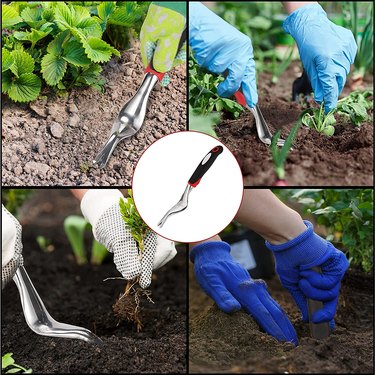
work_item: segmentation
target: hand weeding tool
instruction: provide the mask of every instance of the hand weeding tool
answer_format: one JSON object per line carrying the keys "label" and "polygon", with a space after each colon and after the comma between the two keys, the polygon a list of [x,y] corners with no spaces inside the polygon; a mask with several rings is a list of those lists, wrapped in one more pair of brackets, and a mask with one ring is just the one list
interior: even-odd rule
{"label": "hand weeding tool", "polygon": [[51,317],[43,303],[28,275],[24,266],[20,266],[13,277],[20,295],[22,307],[26,321],[31,330],[40,335],[61,338],[79,339],[99,346],[103,344],[102,340],[89,330],[85,328],[68,324],[58,322]]}
{"label": "hand weeding tool", "polygon": [[183,194],[179,201],[165,214],[158,224],[158,227],[162,227],[166,221],[168,217],[174,214],[182,211],[187,208],[188,204],[188,198],[191,190],[197,186],[203,176],[208,170],[212,165],[216,159],[223,151],[223,147],[219,145],[215,147],[205,156],[196,169],[190,178]]}
{"label": "hand weeding tool", "polygon": [[[326,338],[330,335],[330,331],[329,322],[318,323],[316,324],[311,322],[312,316],[314,313],[322,308],[323,308],[323,302],[310,299],[307,300],[308,303],[308,307],[309,321],[311,336],[316,339],[322,339]],[[319,273],[322,273],[320,267],[313,267],[312,270]]]}
{"label": "hand weeding tool", "polygon": [[[106,143],[94,159],[93,164],[97,164],[99,168],[104,168],[107,164],[109,159],[118,143],[122,140],[130,137],[136,134],[142,126],[145,118],[148,100],[152,90],[158,81],[162,81],[165,73],[161,73],[154,70],[151,62],[145,70],[145,74],[142,82],[137,92],[122,108],[119,113],[117,118],[114,122],[112,128],[111,133]],[[181,36],[178,49],[179,51],[186,39],[187,30],[185,29]]]}

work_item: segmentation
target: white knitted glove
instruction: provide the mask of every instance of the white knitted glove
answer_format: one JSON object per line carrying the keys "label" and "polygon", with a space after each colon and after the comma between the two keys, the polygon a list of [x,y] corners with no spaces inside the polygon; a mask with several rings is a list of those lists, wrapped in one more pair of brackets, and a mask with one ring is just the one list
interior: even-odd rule
{"label": "white knitted glove", "polygon": [[16,218],[2,205],[2,289],[13,278],[19,266],[23,266],[22,247],[22,228],[20,224]]}
{"label": "white knitted glove", "polygon": [[124,278],[130,280],[137,276],[141,276],[139,283],[142,288],[146,288],[151,284],[152,270],[161,267],[175,256],[176,252],[173,242],[162,239],[153,232],[149,233],[145,240],[145,247],[141,256],[138,252],[137,245],[121,216],[119,205],[120,198],[126,199],[118,189],[90,189],[84,196],[81,202],[81,209],[82,213],[86,219],[92,225],[94,238],[106,247],[106,249],[114,254],[114,262],[118,270]]}

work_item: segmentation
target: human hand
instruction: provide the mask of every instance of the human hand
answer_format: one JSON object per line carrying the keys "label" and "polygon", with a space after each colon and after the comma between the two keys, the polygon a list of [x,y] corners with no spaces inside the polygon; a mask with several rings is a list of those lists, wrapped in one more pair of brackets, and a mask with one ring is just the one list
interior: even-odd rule
{"label": "human hand", "polygon": [[186,59],[186,41],[179,52],[178,48],[182,34],[186,26],[186,18],[183,11],[187,5],[183,2],[177,2],[178,7],[181,12],[169,8],[167,3],[163,6],[152,4],[150,6],[145,20],[142,26],[140,34],[141,50],[142,62],[146,68],[152,60],[153,69],[159,72],[164,73],[169,71],[174,67],[183,63]]}
{"label": "human hand", "polygon": [[2,289],[13,278],[18,268],[23,265],[22,248],[23,248],[22,241],[22,228],[20,224],[16,218],[2,205]]}
{"label": "human hand", "polygon": [[220,309],[227,313],[233,312],[244,308],[257,322],[266,332],[280,341],[289,341],[297,345],[298,341],[294,328],[285,313],[275,300],[272,299],[267,290],[266,283],[262,280],[253,280],[245,269],[238,263],[234,261],[230,254],[230,246],[224,242],[216,241],[202,243],[194,247],[190,253],[190,258],[194,265],[194,270],[197,281],[201,287],[217,304]]}
{"label": "human hand", "polygon": [[302,62],[310,80],[314,93],[314,98],[316,102],[320,104],[324,101],[325,113],[327,113],[336,107],[338,98],[346,82],[346,77],[350,71],[350,66],[354,61],[357,51],[357,47],[352,32],[345,28],[336,25],[327,18],[327,14],[319,4],[309,4],[301,7],[296,10],[288,16],[283,25],[284,30],[294,38],[297,44]]}
{"label": "human hand", "polygon": [[150,231],[146,237],[144,244],[144,249],[141,256],[138,253],[138,248],[136,243],[129,230],[126,226],[121,215],[119,205],[120,198],[126,199],[118,189],[90,189],[83,197],[81,204],[81,210],[85,218],[92,226],[95,239],[106,247],[106,249],[114,254],[114,262],[118,270],[124,278],[130,280],[138,276],[140,277],[139,283],[142,288],[146,288],[151,284],[152,274],[152,270],[161,267],[172,259],[176,254],[176,250],[173,242],[157,236],[154,232]]}
{"label": "human hand", "polygon": [[235,92],[241,88],[247,103],[250,107],[254,107],[258,101],[256,82],[256,75],[252,44],[250,38],[245,35],[226,22],[202,4],[197,2],[189,2],[189,43],[193,51],[194,56],[199,65],[214,73],[227,75],[225,80],[219,84],[217,90],[219,96],[226,97],[232,96]]}
{"label": "human hand", "polygon": [[[291,294],[302,314],[302,318],[304,322],[309,322],[307,299],[319,300],[323,302],[323,308],[315,312],[311,318],[313,323],[319,323],[329,321],[331,328],[334,328],[334,318],[337,306],[341,281],[348,267],[348,262],[344,253],[337,249],[329,242],[314,233],[312,224],[307,221],[303,221],[307,227],[305,231],[295,238],[283,244],[277,245],[273,245],[266,241],[267,247],[274,252],[276,263],[276,270],[280,278],[281,283]],[[318,273],[311,268],[320,267],[322,273]]]}

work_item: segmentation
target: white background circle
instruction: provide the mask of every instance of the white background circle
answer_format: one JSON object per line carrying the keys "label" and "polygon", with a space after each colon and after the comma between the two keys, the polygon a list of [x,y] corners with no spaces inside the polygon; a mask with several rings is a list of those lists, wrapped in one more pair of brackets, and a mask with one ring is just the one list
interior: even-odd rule
{"label": "white background circle", "polygon": [[[226,146],[216,139],[203,133],[188,131],[182,131],[164,137],[155,142],[144,152],[135,168],[132,185],[134,202],[141,217],[153,231],[166,238],[179,242],[197,242],[209,238],[223,230],[233,219],[241,204],[243,193],[243,179],[240,168],[236,159]],[[161,229],[157,225],[166,212],[179,201],[192,174],[209,151],[218,145],[222,145],[224,149],[201,179],[200,183],[190,192],[188,206],[185,210],[170,216]]]}

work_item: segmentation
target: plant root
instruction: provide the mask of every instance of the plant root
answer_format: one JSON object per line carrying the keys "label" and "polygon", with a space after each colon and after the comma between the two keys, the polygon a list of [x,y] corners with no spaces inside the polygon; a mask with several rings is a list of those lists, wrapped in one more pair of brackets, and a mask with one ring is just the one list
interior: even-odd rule
{"label": "plant root", "polygon": [[116,302],[112,307],[114,314],[119,320],[118,324],[122,321],[127,321],[135,324],[138,333],[142,330],[143,326],[141,315],[142,310],[141,305],[142,298],[145,297],[149,302],[154,303],[151,298],[151,291],[143,289],[137,285],[139,278],[137,277],[127,282],[124,293],[120,295]]}

